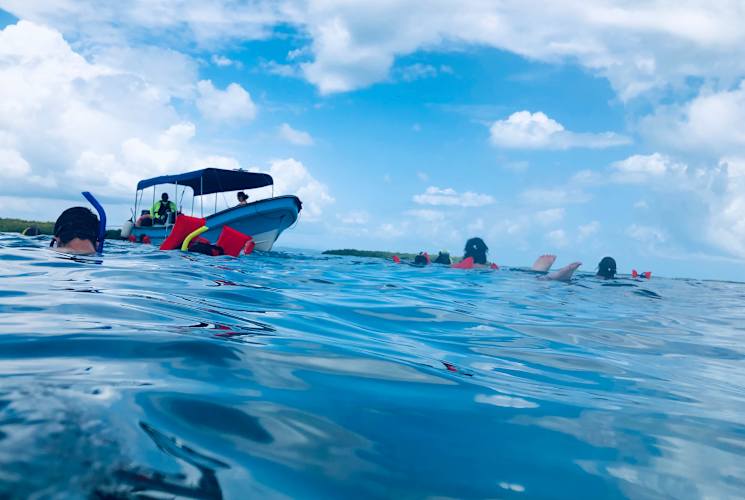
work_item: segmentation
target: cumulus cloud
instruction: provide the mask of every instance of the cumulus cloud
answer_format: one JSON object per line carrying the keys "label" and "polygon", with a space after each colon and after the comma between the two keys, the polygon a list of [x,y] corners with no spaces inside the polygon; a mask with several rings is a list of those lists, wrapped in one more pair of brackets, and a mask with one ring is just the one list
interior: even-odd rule
{"label": "cumulus cloud", "polygon": [[337,219],[344,224],[351,225],[359,226],[366,225],[370,219],[370,214],[363,210],[354,210],[341,214],[337,214]]}
{"label": "cumulus cloud", "polygon": [[519,111],[512,114],[507,119],[494,121],[490,128],[490,141],[492,145],[503,148],[524,149],[567,149],[580,147],[585,148],[603,148],[627,144],[631,141],[626,137],[610,132],[596,134],[590,133],[577,133],[566,130],[563,125],[552,119],[542,112]]}
{"label": "cumulus cloud", "polygon": [[285,122],[279,128],[279,133],[280,137],[289,142],[296,145],[307,146],[313,145],[314,141],[311,135],[307,132],[295,129]]}
{"label": "cumulus cloud", "polygon": [[591,221],[591,222],[578,226],[578,237],[580,241],[584,240],[595,234],[599,231],[600,227],[599,221]]}
{"label": "cumulus cloud", "polygon": [[196,102],[197,107],[202,115],[206,118],[213,121],[250,121],[254,119],[257,112],[257,108],[250,95],[242,86],[236,83],[229,84],[225,90],[220,90],[215,87],[210,80],[201,80],[197,85],[199,96]]}
{"label": "cumulus cloud", "polygon": [[565,214],[565,208],[552,208],[537,212],[534,216],[535,220],[539,223],[543,225],[551,225],[562,220]]}
{"label": "cumulus cloud", "polygon": [[275,195],[290,194],[298,196],[303,203],[303,212],[304,220],[311,221],[319,220],[325,206],[335,202],[334,198],[330,194],[327,186],[314,178],[302,163],[292,158],[271,161],[269,172],[273,177],[275,185]]}
{"label": "cumulus cloud", "polygon": [[590,195],[580,190],[560,187],[555,188],[532,188],[524,191],[520,195],[523,201],[531,204],[538,205],[561,206],[561,205],[586,203],[591,199]]}
{"label": "cumulus cloud", "polygon": [[550,232],[546,234],[545,238],[550,245],[557,248],[563,248],[569,245],[569,241],[566,232],[562,229],[557,229]]}
{"label": "cumulus cloud", "polygon": [[476,193],[468,191],[463,193],[457,193],[454,189],[450,188],[441,189],[437,187],[431,186],[426,189],[425,193],[416,195],[413,198],[414,202],[421,205],[444,206],[477,207],[491,204],[495,202],[494,198],[489,195]]}
{"label": "cumulus cloud", "polygon": [[620,183],[627,183],[631,184],[648,182],[665,178],[668,183],[671,176],[679,177],[685,175],[687,170],[687,166],[672,160],[669,156],[658,153],[654,153],[649,155],[634,155],[612,164],[614,175],[611,176],[611,180]]}
{"label": "cumulus cloud", "polygon": [[273,27],[281,24],[294,26],[309,37],[309,46],[301,49],[311,55],[301,66],[304,77],[325,93],[353,90],[387,79],[396,57],[421,51],[468,46],[490,47],[549,63],[569,61],[609,79],[621,99],[629,99],[649,91],[681,83],[696,77],[726,85],[745,72],[745,58],[732,56],[741,53],[745,40],[745,13],[737,2],[717,1],[698,5],[662,0],[656,2],[600,0],[591,4],[578,0],[544,4],[537,9],[534,3],[512,0],[502,2],[426,0],[376,2],[261,0],[249,2],[184,0],[174,3],[137,0],[125,3],[112,3],[103,8],[94,2],[29,2],[25,0],[3,0],[3,8],[20,17],[49,24],[64,32],[77,35],[88,45],[102,44],[123,35],[142,40],[157,34],[190,34],[180,43],[212,48],[236,41],[269,38]]}
{"label": "cumulus cloud", "polygon": [[[169,91],[178,92],[181,75],[178,71],[174,82],[148,80],[142,73],[131,73],[100,63],[91,63],[73,50],[57,31],[25,20],[0,30],[0,126],[6,160],[13,158],[14,171],[24,174],[27,188],[29,183],[42,189],[60,186],[55,195],[80,190],[70,180],[78,181],[77,166],[98,157],[108,165],[122,165],[122,158],[142,138],[156,137],[180,119],[170,106]],[[87,183],[101,183],[120,193],[122,188],[113,173],[97,170],[84,177]],[[134,177],[142,173],[159,174],[162,167],[149,169],[150,165],[132,164],[127,174]],[[12,193],[15,187],[7,186],[6,193]],[[133,184],[129,184],[127,191],[131,191]]]}
{"label": "cumulus cloud", "polygon": [[626,234],[631,238],[640,242],[650,244],[659,243],[663,243],[668,239],[665,233],[662,229],[655,227],[646,225],[632,224],[626,230]]}
{"label": "cumulus cloud", "polygon": [[718,92],[707,90],[688,102],[680,105],[661,107],[641,121],[640,128],[645,137],[658,146],[684,152],[704,153],[717,157],[724,155],[737,154],[745,152],[745,130],[742,125],[745,121],[745,80],[734,89]]}

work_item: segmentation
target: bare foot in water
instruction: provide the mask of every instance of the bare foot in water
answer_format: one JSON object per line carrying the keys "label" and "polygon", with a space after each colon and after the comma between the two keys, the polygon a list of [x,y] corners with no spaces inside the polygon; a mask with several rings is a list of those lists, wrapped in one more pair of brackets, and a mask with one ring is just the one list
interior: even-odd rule
{"label": "bare foot in water", "polygon": [[534,263],[532,267],[533,271],[543,272],[547,272],[551,267],[554,263],[557,257],[554,255],[546,254],[540,256]]}
{"label": "bare foot in water", "polygon": [[581,262],[574,262],[558,270],[547,275],[546,279],[562,281],[569,281],[576,270],[581,266]]}

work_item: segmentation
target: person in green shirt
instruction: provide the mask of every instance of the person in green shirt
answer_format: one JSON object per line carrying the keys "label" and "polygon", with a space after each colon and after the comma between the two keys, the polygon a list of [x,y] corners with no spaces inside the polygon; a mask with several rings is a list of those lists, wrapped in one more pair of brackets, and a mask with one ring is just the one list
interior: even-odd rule
{"label": "person in green shirt", "polygon": [[168,219],[168,213],[177,213],[177,208],[175,202],[169,201],[169,197],[167,193],[162,193],[161,199],[154,204],[150,212],[153,220],[153,224],[165,224]]}

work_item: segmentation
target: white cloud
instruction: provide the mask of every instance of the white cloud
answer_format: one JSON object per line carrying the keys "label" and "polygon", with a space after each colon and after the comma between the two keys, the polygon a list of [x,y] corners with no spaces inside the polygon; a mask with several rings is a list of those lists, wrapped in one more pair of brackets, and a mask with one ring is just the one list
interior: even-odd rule
{"label": "white cloud", "polygon": [[289,124],[283,123],[279,128],[280,137],[289,142],[296,145],[308,146],[314,144],[314,141],[311,135],[307,132],[292,128]]}
{"label": "white cloud", "polygon": [[309,221],[319,220],[324,207],[334,202],[334,198],[329,194],[328,187],[314,178],[302,163],[292,158],[276,160],[271,162],[269,172],[273,177],[275,185],[275,194],[292,194],[298,196],[303,203],[303,212],[304,220]]}
{"label": "white cloud", "polygon": [[550,245],[559,248],[563,248],[567,246],[569,242],[566,233],[563,229],[558,229],[550,232],[546,234],[546,239]]}
{"label": "white cloud", "polygon": [[441,189],[437,187],[431,186],[426,189],[425,193],[413,196],[414,203],[425,205],[443,206],[478,207],[491,204],[495,202],[494,198],[488,195],[471,192],[459,193],[450,188]]}
{"label": "white cloud", "polygon": [[429,222],[437,222],[445,220],[445,214],[441,211],[429,209],[416,209],[414,210],[409,210],[405,212],[405,215]]}
{"label": "white cloud", "polygon": [[682,105],[663,107],[658,109],[651,115],[641,120],[640,129],[649,140],[659,146],[685,152],[707,153],[716,157],[723,155],[742,153],[745,149],[745,92],[745,81],[742,81],[736,89],[719,92],[705,91],[690,101]]}
{"label": "white cloud", "polygon": [[201,80],[197,85],[199,96],[196,102],[197,107],[202,115],[209,120],[218,121],[250,121],[254,119],[257,112],[257,108],[250,95],[243,87],[236,83],[230,83],[224,91],[215,88],[210,80]]}
{"label": "white cloud", "polygon": [[686,165],[673,161],[670,157],[658,153],[654,153],[649,155],[634,155],[612,164],[612,168],[615,172],[612,178],[613,182],[634,184],[635,183],[642,183],[665,178],[665,182],[669,182],[669,176],[682,176],[686,174],[687,169]]}
{"label": "white cloud", "polygon": [[585,148],[603,148],[627,144],[631,141],[626,137],[610,132],[596,134],[588,133],[577,133],[566,130],[562,125],[542,112],[519,111],[512,114],[506,119],[493,122],[490,128],[490,142],[495,146],[504,148],[525,149],[567,149],[580,147]]}
{"label": "white cloud", "polygon": [[417,80],[437,77],[439,74],[443,73],[452,74],[452,69],[448,66],[442,65],[439,68],[430,64],[415,63],[400,68],[396,71],[400,79],[406,82],[411,82]]}
{"label": "white cloud", "polygon": [[354,210],[341,214],[337,214],[338,220],[344,224],[351,225],[356,225],[358,226],[365,225],[369,222],[370,218],[369,214],[365,211],[361,210]]}
{"label": "white cloud", "polygon": [[425,182],[429,180],[429,175],[426,173],[421,171],[417,171],[416,175],[421,181]]}
{"label": "white cloud", "polygon": [[0,178],[11,179],[18,179],[26,176],[31,172],[31,168],[29,164],[21,155],[17,150],[0,147]]}
{"label": "white cloud", "polygon": [[551,225],[562,220],[565,214],[565,208],[552,208],[537,212],[534,216],[535,220],[539,223],[545,226]]}
{"label": "white cloud", "polygon": [[578,0],[540,4],[515,0],[500,2],[465,0],[458,2],[418,0],[378,2],[263,0],[241,3],[228,0],[163,2],[140,1],[108,3],[104,9],[98,2],[30,2],[26,0],[3,0],[3,8],[20,17],[45,23],[80,38],[86,46],[95,46],[125,37],[146,41],[157,34],[182,44],[212,48],[237,41],[271,37],[273,27],[282,24],[293,25],[309,37],[310,60],[301,65],[305,77],[323,93],[353,90],[386,79],[396,57],[424,50],[445,50],[467,46],[492,47],[535,60],[577,64],[609,80],[621,99],[628,99],[651,90],[684,84],[692,77],[728,85],[745,73],[745,60],[740,56],[745,40],[745,13],[738,2],[724,0],[698,4],[659,0],[654,2],[599,0],[591,4]]}
{"label": "white cloud", "polygon": [[632,224],[626,230],[626,234],[631,238],[640,242],[650,244],[659,243],[663,243],[668,240],[666,234],[663,230],[656,227],[646,225]]}
{"label": "white cloud", "polygon": [[586,224],[578,226],[578,236],[581,241],[586,239],[595,234],[599,231],[600,227],[599,221],[592,221]]}
{"label": "white cloud", "polygon": [[236,62],[225,56],[217,54],[213,54],[211,58],[211,62],[215,65],[219,67],[227,67],[236,64]]}
{"label": "white cloud", "polygon": [[558,206],[570,204],[580,204],[588,202],[592,197],[581,190],[562,188],[532,188],[521,193],[521,197],[525,202],[536,205],[549,205]]}
{"label": "white cloud", "polygon": [[[25,21],[0,29],[0,132],[7,157],[13,157],[14,170],[25,175],[26,187],[7,185],[4,194],[23,194],[31,183],[39,188],[39,193],[57,196],[78,195],[80,189],[90,185],[105,186],[110,195],[131,194],[137,177],[161,174],[167,166],[154,164],[154,158],[172,158],[174,134],[193,135],[193,124],[184,131],[177,114],[170,105],[171,98],[188,94],[184,89],[185,76],[191,73],[190,61],[159,51],[144,51],[143,60],[134,73],[98,62],[91,63],[74,51],[56,30]],[[157,55],[164,55],[163,67],[173,74],[173,80],[168,80],[168,74],[153,79],[149,75]],[[191,151],[181,150],[182,158],[190,163],[195,158]],[[118,171],[104,170],[103,165],[122,169]],[[186,66],[183,70],[174,69],[180,61]],[[147,154],[136,155],[147,145]],[[84,164],[88,173],[79,175]],[[137,157],[131,164],[126,160]]]}

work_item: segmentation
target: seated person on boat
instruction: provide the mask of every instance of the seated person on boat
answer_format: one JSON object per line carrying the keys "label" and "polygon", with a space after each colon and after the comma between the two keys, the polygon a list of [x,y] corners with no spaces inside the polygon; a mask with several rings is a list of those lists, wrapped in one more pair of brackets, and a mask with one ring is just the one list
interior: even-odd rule
{"label": "seated person on boat", "polygon": [[150,212],[153,220],[153,224],[163,225],[168,221],[170,212],[176,214],[177,210],[176,204],[174,202],[170,201],[167,193],[162,193],[161,199],[154,204]]}

